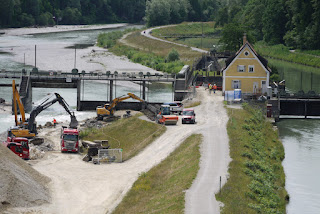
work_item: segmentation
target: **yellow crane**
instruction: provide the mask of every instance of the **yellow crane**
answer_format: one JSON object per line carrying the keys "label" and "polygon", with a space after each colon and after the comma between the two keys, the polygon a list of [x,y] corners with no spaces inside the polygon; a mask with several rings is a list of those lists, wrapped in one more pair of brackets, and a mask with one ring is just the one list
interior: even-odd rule
{"label": "yellow crane", "polygon": [[114,116],[114,114],[115,108],[118,103],[130,98],[135,99],[141,102],[145,102],[145,101],[134,94],[133,93],[129,93],[126,95],[124,95],[120,97],[118,97],[112,100],[112,101],[110,104],[108,103],[103,106],[99,106],[96,108],[97,116],[98,120],[102,120],[105,117],[110,117]]}

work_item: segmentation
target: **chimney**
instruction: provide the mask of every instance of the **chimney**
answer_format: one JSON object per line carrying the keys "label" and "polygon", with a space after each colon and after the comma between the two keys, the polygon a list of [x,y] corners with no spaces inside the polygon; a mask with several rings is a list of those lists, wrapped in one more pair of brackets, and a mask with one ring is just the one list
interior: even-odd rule
{"label": "chimney", "polygon": [[247,41],[247,37],[245,32],[243,35],[243,46]]}

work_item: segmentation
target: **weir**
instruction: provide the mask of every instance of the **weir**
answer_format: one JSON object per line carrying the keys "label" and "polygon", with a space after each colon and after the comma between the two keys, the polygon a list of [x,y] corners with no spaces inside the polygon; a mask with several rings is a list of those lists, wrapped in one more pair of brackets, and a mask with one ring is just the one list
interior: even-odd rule
{"label": "weir", "polygon": [[[141,72],[136,76],[134,72],[130,73],[124,72],[120,75],[116,70],[113,74],[109,71],[103,73],[103,71],[86,73],[85,71],[78,73],[77,69],[73,69],[71,73],[61,73],[53,71],[43,71],[39,72],[36,68],[28,74],[24,69],[22,72],[1,70],[0,74],[0,78],[13,78],[20,79],[20,88],[19,93],[21,96],[23,104],[27,113],[32,110],[32,88],[77,88],[77,111],[91,110],[95,110],[98,105],[103,105],[112,101],[115,97],[113,96],[116,89],[115,81],[128,81],[135,82],[141,85],[140,87],[142,99],[146,100],[146,82],[172,82],[174,96],[174,100],[181,101],[190,91],[188,89],[190,85],[194,83],[193,73],[190,69],[184,70],[183,75],[167,74],[162,75],[158,74],[152,75],[150,73],[144,74]],[[109,96],[106,101],[89,101],[81,100],[83,89],[84,82],[88,80],[104,80],[109,86]],[[133,109],[138,108],[134,102],[130,102],[131,107],[126,109]],[[124,104],[120,104],[118,108],[126,108]],[[9,84],[4,84],[4,86],[12,86]]]}

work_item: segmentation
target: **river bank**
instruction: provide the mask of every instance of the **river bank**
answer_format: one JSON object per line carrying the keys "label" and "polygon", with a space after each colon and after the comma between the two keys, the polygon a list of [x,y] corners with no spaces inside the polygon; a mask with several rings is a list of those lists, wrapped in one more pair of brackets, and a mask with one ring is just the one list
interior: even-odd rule
{"label": "river bank", "polygon": [[129,25],[126,23],[121,23],[117,24],[111,24],[91,25],[58,25],[51,27],[39,27],[19,28],[13,28],[1,29],[2,35],[2,36],[7,35],[12,36],[31,35],[38,34],[63,32],[78,31],[96,30],[105,29],[117,29]]}

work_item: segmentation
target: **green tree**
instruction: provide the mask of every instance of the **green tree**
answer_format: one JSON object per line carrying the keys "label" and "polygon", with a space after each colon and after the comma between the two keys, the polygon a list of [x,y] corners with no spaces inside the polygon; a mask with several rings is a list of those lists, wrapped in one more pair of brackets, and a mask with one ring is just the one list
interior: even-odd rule
{"label": "green tree", "polygon": [[1,27],[10,26],[12,23],[12,18],[14,13],[13,8],[14,8],[14,4],[13,0],[2,0],[2,1],[0,5],[0,25]]}
{"label": "green tree", "polygon": [[286,32],[286,28],[287,18],[285,13],[284,4],[284,0],[267,0],[267,5],[262,18],[263,22],[263,26],[262,30],[264,35],[263,37],[265,41],[271,44],[277,44],[282,43],[284,42],[283,38]]}
{"label": "green tree", "polygon": [[189,17],[188,20],[191,21],[200,21],[204,18],[202,14],[201,7],[199,0],[189,0],[190,8],[188,16]]}
{"label": "green tree", "polygon": [[240,25],[235,23],[230,23],[225,25],[222,31],[222,36],[220,40],[220,42],[224,44],[224,48],[225,50],[236,51],[242,46],[243,42],[243,35],[245,31],[244,30],[243,26]]}
{"label": "green tree", "polygon": [[65,24],[79,24],[80,22],[81,15],[80,11],[76,8],[72,8],[68,7],[64,9],[63,14],[62,22]]}
{"label": "green tree", "polygon": [[155,26],[162,25],[166,25],[170,23],[170,5],[168,1],[169,0],[152,0],[146,2],[146,21],[148,26]]}

